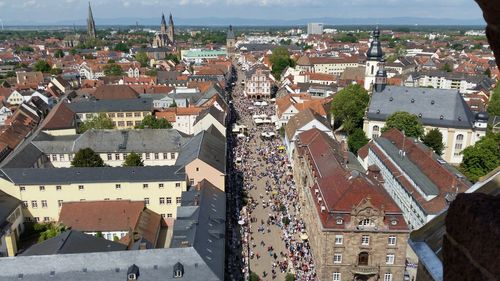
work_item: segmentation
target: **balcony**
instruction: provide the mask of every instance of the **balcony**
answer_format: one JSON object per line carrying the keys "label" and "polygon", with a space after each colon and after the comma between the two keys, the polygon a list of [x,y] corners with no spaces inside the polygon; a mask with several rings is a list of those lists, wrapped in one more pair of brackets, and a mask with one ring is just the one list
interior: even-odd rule
{"label": "balcony", "polygon": [[354,266],[351,271],[353,274],[366,275],[373,275],[378,274],[379,270],[379,268],[375,266],[363,266],[357,265],[359,266]]}

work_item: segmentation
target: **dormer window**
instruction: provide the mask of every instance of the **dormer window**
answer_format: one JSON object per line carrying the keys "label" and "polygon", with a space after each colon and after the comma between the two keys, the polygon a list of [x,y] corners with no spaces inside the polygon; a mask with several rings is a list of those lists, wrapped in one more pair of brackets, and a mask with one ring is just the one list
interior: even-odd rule
{"label": "dormer window", "polygon": [[364,219],[360,221],[358,225],[361,226],[371,226],[373,225],[373,221],[370,219]]}
{"label": "dormer window", "polygon": [[134,264],[128,268],[127,273],[127,280],[131,281],[132,280],[138,280],[139,275],[140,275],[139,271],[139,267],[136,265]]}
{"label": "dormer window", "polygon": [[184,269],[183,265],[179,262],[178,262],[174,265],[173,270],[173,277],[176,278],[182,278],[184,273]]}
{"label": "dormer window", "polygon": [[339,225],[343,224],[343,219],[341,218],[337,218],[336,220],[336,224]]}

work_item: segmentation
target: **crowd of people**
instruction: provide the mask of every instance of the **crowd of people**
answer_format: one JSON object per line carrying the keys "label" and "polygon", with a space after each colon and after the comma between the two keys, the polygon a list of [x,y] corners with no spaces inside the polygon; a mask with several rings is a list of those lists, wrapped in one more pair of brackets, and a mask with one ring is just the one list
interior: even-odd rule
{"label": "crowd of people", "polygon": [[[242,279],[248,280],[251,271],[258,275],[261,280],[284,280],[285,274],[293,274],[298,281],[316,280],[316,274],[304,223],[300,216],[300,204],[296,204],[298,195],[294,182],[290,165],[280,137],[262,137],[263,132],[277,132],[273,124],[256,124],[251,116],[262,115],[270,116],[274,115],[274,105],[264,106],[255,106],[252,100],[242,97],[241,92],[235,91],[232,106],[239,118],[238,123],[246,126],[247,130],[239,134],[228,138],[230,151],[229,156],[234,164],[229,166],[229,171],[232,193],[230,200],[237,205],[232,211],[230,219],[233,223],[229,247],[234,251],[242,251],[237,255],[241,258],[230,261],[229,267],[240,268]],[[232,278],[237,278],[235,274]]]}

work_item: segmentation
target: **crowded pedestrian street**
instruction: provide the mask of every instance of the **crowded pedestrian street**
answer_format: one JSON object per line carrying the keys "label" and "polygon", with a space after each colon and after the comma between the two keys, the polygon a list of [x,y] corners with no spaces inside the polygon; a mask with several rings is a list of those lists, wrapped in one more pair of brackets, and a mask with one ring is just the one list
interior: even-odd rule
{"label": "crowded pedestrian street", "polygon": [[[300,216],[300,206],[297,202],[297,192],[292,175],[292,170],[281,138],[273,123],[255,122],[255,116],[266,118],[274,115],[274,105],[271,101],[261,104],[244,97],[242,83],[244,76],[239,72],[238,79],[232,94],[233,121],[239,129],[228,138],[228,146],[230,150],[229,176],[230,194],[228,198],[235,207],[230,209],[229,227],[231,238],[229,245],[229,255],[236,258],[228,261],[229,280],[249,280],[251,273],[255,274],[262,280],[285,280],[287,274],[293,275],[296,280],[316,280],[313,260],[308,243],[304,224]],[[237,267],[241,271],[236,273]]]}

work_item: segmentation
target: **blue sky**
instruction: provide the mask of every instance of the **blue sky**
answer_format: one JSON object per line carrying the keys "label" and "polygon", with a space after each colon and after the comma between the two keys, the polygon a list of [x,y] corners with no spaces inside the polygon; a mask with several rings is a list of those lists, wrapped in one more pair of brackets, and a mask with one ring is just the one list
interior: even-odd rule
{"label": "blue sky", "polygon": [[[186,18],[211,17],[234,17],[264,19],[296,19],[326,17],[344,18],[349,17],[367,17],[380,18],[403,17],[422,17],[464,19],[482,19],[481,12],[474,0],[334,0],[92,0],[91,2],[94,12],[94,17],[108,19],[129,17],[142,18],[155,18],[163,11],[167,13],[172,12],[175,17]],[[76,0],[0,0],[0,18],[5,22],[35,21],[43,23],[51,23],[59,21],[85,19],[88,1]]]}

